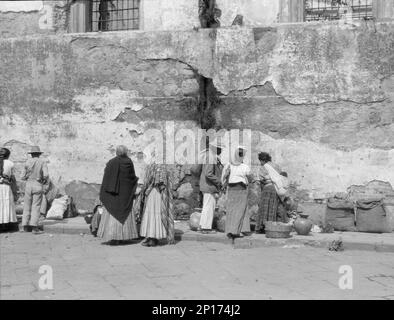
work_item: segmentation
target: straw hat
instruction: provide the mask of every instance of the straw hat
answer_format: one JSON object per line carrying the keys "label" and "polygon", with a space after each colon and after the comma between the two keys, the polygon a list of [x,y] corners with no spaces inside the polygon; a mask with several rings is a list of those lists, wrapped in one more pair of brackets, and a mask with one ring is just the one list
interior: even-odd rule
{"label": "straw hat", "polygon": [[40,154],[44,153],[40,151],[40,147],[38,146],[32,146],[31,149],[31,151],[27,153],[30,154]]}

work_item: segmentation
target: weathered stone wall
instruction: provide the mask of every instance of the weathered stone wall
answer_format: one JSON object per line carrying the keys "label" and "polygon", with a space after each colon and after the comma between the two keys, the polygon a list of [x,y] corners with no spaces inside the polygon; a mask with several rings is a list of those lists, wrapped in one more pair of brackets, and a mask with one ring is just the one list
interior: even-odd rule
{"label": "weathered stone wall", "polygon": [[191,29],[195,27],[200,27],[200,22],[198,16],[198,0],[194,1],[186,0],[141,0],[141,16],[142,18],[141,29],[146,31],[165,30],[184,30]]}
{"label": "weathered stone wall", "polygon": [[[68,32],[70,28],[70,7],[73,2],[72,0],[52,1],[0,1],[0,34],[4,37],[14,37],[38,34],[56,34]],[[201,27],[198,15],[198,0],[140,0],[140,29],[146,31],[169,30],[186,30]],[[253,27],[268,26],[280,21],[280,16],[286,0],[217,0],[217,4],[222,13],[220,20],[222,27],[230,27],[237,15],[243,15],[244,26]]]}
{"label": "weathered stone wall", "polygon": [[221,25],[223,27],[231,26],[234,20],[237,15],[242,15],[244,24],[245,26],[254,27],[267,26],[278,22],[278,18],[280,11],[280,0],[217,0],[218,8],[222,10],[222,15],[220,19]]}
{"label": "weathered stone wall", "polygon": [[215,67],[211,72],[216,88],[224,94],[222,98],[223,104],[217,111],[218,124],[226,127],[241,128],[248,127],[260,131],[261,135],[253,145],[271,151],[274,159],[286,169],[302,189],[311,190],[311,196],[342,190],[352,184],[359,184],[375,178],[394,182],[394,171],[390,169],[394,164],[394,107],[393,103],[394,67],[394,24],[363,24],[359,26],[334,23],[330,24],[304,24],[255,29],[231,30],[218,30],[215,51]]}
{"label": "weathered stone wall", "polygon": [[[143,18],[142,30],[181,30],[190,29],[201,26],[198,17],[198,0],[142,0],[141,10]],[[222,13],[220,20],[221,27],[226,27],[231,26],[234,20],[237,15],[243,15],[244,26],[265,26],[278,22],[278,17],[280,9],[280,0],[217,0],[217,5]]]}
{"label": "weathered stone wall", "polygon": [[[99,182],[102,171],[103,162],[111,156],[117,144],[124,143],[130,145],[136,159],[144,144],[142,134],[147,127],[155,126],[160,128],[167,119],[183,126],[195,126],[196,110],[196,98],[199,89],[194,70],[186,63],[176,59],[158,58],[157,54],[173,51],[179,54],[184,50],[185,57],[196,42],[201,43],[199,38],[193,39],[186,33],[175,34],[167,33],[126,33],[61,37],[53,36],[23,39],[8,39],[0,42],[2,61],[0,69],[1,142],[7,142],[25,152],[30,144],[38,144],[45,147],[53,176],[58,180],[67,181],[77,179],[89,182]],[[14,159],[18,161],[25,157],[24,153],[15,152]],[[190,57],[199,55],[198,50],[194,49]]]}
{"label": "weathered stone wall", "polygon": [[[64,186],[76,179],[90,183],[100,183],[105,162],[112,156],[116,145],[122,143],[130,147],[138,175],[142,177],[144,164],[142,152],[147,142],[144,134],[149,127],[164,128],[166,121],[173,121],[176,128],[196,128],[198,86],[197,73],[211,79],[221,95],[221,102],[214,112],[217,126],[228,129],[254,129],[252,157],[255,164],[257,151],[266,150],[272,153],[274,160],[287,171],[292,182],[312,197],[345,190],[350,184],[359,184],[374,179],[388,180],[394,185],[394,109],[393,104],[394,24],[365,24],[357,26],[334,23],[328,24],[283,25],[273,28],[226,28],[215,30],[196,30],[173,32],[120,32],[97,34],[29,37],[0,40],[0,142],[12,148],[12,160],[16,162],[18,171],[30,145],[38,144],[44,149],[51,174],[57,184]],[[189,176],[188,181],[195,193],[196,188]],[[188,185],[182,192],[191,191]]]}
{"label": "weathered stone wall", "polygon": [[[71,12],[71,6],[79,1],[79,11],[86,5],[86,1],[60,0],[52,0],[48,1],[0,1],[0,34],[4,37],[13,37],[40,34],[59,34],[67,32],[82,32],[85,28],[75,30],[71,27],[73,18]],[[266,27],[285,22],[303,22],[303,0],[217,0],[217,5],[221,12],[220,23],[222,27],[230,27],[237,15],[242,15],[244,27]],[[140,0],[140,29],[146,31],[160,31],[188,30],[201,27],[198,15],[198,0]],[[394,8],[392,0],[373,0],[373,15],[379,21],[394,19]],[[84,24],[84,19],[76,18],[80,25]],[[355,20],[350,23],[360,24],[360,20]]]}
{"label": "weathered stone wall", "polygon": [[35,35],[60,34],[68,31],[69,20],[69,6],[71,2],[70,0],[60,1],[52,0],[54,1],[0,1],[0,34],[2,38]]}
{"label": "weathered stone wall", "polygon": [[[55,34],[64,33],[70,30],[69,26],[71,0],[58,1],[55,0],[51,1],[0,1],[0,34],[4,37],[14,37],[38,34]],[[167,31],[180,30],[186,30],[200,27],[200,23],[198,15],[198,0],[141,0],[140,9],[140,29],[146,31],[169,30]],[[222,27],[230,26],[238,13],[244,16],[244,24],[247,26],[263,26],[278,22],[279,7],[280,5],[279,1],[265,0],[218,0],[218,7],[222,10],[222,15],[220,19]]]}

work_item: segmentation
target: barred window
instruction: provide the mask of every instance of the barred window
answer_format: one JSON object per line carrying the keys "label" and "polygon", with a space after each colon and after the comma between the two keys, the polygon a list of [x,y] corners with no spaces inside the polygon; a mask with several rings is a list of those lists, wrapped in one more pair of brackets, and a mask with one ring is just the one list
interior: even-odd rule
{"label": "barred window", "polygon": [[106,31],[129,30],[139,29],[140,17],[140,0],[92,0],[91,13],[92,11],[91,22],[91,31]]}
{"label": "barred window", "polygon": [[372,19],[373,17],[372,0],[305,0],[305,21],[330,20],[336,20],[348,18],[353,19]]}

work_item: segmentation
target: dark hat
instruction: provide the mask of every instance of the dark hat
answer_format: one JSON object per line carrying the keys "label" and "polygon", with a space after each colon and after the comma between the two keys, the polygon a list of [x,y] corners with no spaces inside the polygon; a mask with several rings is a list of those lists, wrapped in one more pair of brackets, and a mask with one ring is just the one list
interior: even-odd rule
{"label": "dark hat", "polygon": [[31,149],[31,151],[27,153],[32,154],[41,154],[44,152],[41,152],[39,146],[32,146]]}

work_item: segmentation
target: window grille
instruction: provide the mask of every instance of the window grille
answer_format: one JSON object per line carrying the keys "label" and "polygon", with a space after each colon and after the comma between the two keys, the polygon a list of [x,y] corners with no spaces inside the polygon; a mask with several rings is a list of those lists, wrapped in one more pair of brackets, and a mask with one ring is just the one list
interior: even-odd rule
{"label": "window grille", "polygon": [[92,0],[92,26],[91,31],[106,31],[129,30],[139,29],[140,15],[139,9],[140,7],[140,0]]}
{"label": "window grille", "polygon": [[305,21],[332,20],[337,20],[349,18],[352,19],[372,19],[373,17],[372,0],[305,0]]}

